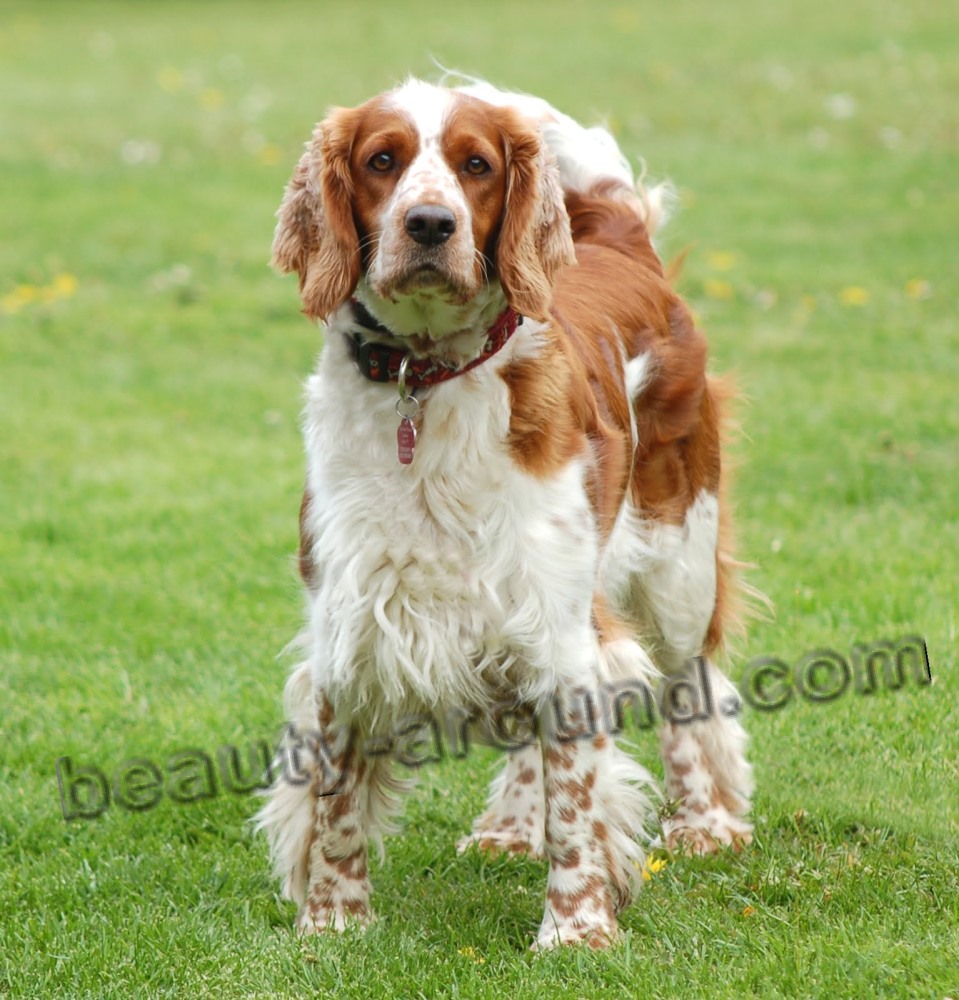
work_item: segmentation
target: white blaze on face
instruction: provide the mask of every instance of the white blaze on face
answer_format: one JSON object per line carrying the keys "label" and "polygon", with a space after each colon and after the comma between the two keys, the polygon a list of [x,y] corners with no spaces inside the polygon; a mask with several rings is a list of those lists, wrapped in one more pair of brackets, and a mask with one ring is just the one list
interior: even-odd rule
{"label": "white blaze on face", "polygon": [[[369,282],[376,291],[387,291],[396,285],[400,285],[423,264],[431,264],[456,285],[471,281],[474,252],[468,205],[456,174],[444,157],[443,148],[444,135],[456,97],[454,93],[417,81],[410,81],[391,96],[390,104],[412,124],[419,138],[419,149],[383,208],[380,219],[380,236],[369,269]],[[444,243],[435,247],[422,247],[414,242],[405,230],[405,219],[410,209],[425,204],[445,207],[452,213],[456,223],[455,233]]]}

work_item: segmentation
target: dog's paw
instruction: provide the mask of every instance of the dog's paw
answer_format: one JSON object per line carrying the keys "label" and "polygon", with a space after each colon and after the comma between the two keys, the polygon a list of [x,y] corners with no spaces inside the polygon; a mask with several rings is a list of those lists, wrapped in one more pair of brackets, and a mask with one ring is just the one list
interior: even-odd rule
{"label": "dog's paw", "polygon": [[457,853],[462,854],[472,848],[491,854],[507,854],[541,859],[545,856],[541,842],[537,843],[530,837],[522,835],[515,827],[507,829],[494,829],[479,831],[462,838],[457,843]]}
{"label": "dog's paw", "polygon": [[619,929],[615,920],[602,919],[585,921],[569,920],[557,920],[550,914],[544,920],[536,939],[529,950],[536,952],[550,950],[561,946],[584,945],[593,950],[605,949],[616,943],[619,938]]}
{"label": "dog's paw", "polygon": [[667,848],[688,855],[707,855],[715,853],[726,847],[738,852],[752,842],[752,825],[734,816],[725,809],[713,809],[703,815],[681,809],[663,822],[663,838]]}
{"label": "dog's paw", "polygon": [[345,901],[334,904],[318,904],[307,902],[301,909],[296,921],[296,930],[302,936],[333,932],[342,932],[351,927],[365,928],[375,920],[375,916],[367,903],[360,901]]}

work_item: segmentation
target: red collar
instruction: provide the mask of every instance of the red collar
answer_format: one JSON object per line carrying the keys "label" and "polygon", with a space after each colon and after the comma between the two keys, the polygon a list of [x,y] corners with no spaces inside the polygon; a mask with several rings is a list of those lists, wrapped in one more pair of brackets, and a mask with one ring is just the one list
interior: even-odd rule
{"label": "red collar", "polygon": [[[411,389],[431,386],[454,378],[481,364],[502,349],[523,321],[523,317],[508,307],[499,316],[488,332],[487,337],[479,356],[462,367],[458,367],[430,358],[418,359],[410,358],[406,368],[405,385]],[[370,381],[382,383],[397,383],[401,364],[409,353],[403,349],[365,340],[362,333],[347,333],[347,345],[360,373]],[[356,322],[370,331],[389,332],[378,323],[358,301],[354,300],[353,305]]]}

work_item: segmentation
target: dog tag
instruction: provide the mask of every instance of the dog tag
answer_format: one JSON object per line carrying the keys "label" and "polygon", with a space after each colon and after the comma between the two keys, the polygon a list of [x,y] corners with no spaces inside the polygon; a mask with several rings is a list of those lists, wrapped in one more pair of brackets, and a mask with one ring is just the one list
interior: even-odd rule
{"label": "dog tag", "polygon": [[398,459],[401,464],[408,465],[412,463],[414,451],[416,435],[416,429],[409,417],[403,417],[397,430],[397,441]]}

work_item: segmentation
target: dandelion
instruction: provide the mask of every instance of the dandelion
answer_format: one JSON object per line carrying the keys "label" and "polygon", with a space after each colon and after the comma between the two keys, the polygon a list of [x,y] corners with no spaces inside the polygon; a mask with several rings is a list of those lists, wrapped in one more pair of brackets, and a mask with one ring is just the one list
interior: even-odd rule
{"label": "dandelion", "polygon": [[12,315],[18,313],[25,307],[37,303],[49,303],[61,298],[69,297],[76,293],[78,282],[76,276],[67,272],[63,272],[54,276],[50,283],[40,286],[29,284],[22,284],[17,286],[10,292],[0,298],[0,308],[5,314]]}
{"label": "dandelion", "polygon": [[717,251],[709,253],[707,258],[709,266],[715,270],[725,272],[733,269],[736,264],[737,257],[734,253],[726,251]]}
{"label": "dandelion", "polygon": [[827,97],[824,103],[827,114],[835,120],[843,120],[851,118],[856,114],[857,108],[857,103],[854,97],[846,93],[837,93]]}
{"label": "dandelion", "polygon": [[240,114],[246,121],[251,122],[257,119],[272,106],[274,100],[272,92],[269,88],[262,86],[256,86],[241,101],[239,107]]}
{"label": "dandelion", "polygon": [[283,158],[283,152],[280,147],[273,143],[265,142],[259,149],[256,154],[258,162],[262,165],[267,166],[274,166],[280,163]]}
{"label": "dandelion", "polygon": [[884,147],[891,150],[899,148],[903,141],[903,134],[899,129],[893,126],[884,126],[879,131],[878,135],[880,141]]}
{"label": "dandelion", "polygon": [[625,33],[629,33],[637,31],[639,27],[639,18],[637,12],[630,7],[622,6],[613,10],[610,17],[610,22],[617,31]]}
{"label": "dandelion", "polygon": [[930,298],[932,293],[931,284],[925,279],[915,278],[908,281],[905,286],[906,295],[913,300],[921,300]]}
{"label": "dandelion", "polygon": [[183,75],[177,67],[169,66],[163,68],[157,73],[156,82],[161,89],[168,93],[175,93],[181,90],[183,86]]}
{"label": "dandelion", "polygon": [[56,297],[70,297],[76,293],[78,286],[78,280],[74,274],[67,272],[61,272],[54,276],[51,283],[48,288],[53,291]]}
{"label": "dandelion", "polygon": [[150,139],[127,139],[120,148],[120,155],[123,162],[131,166],[156,164],[161,159],[162,149],[158,143]]}
{"label": "dandelion", "polygon": [[756,908],[751,905],[747,905],[742,911],[742,916],[747,917],[753,916],[756,912]]}
{"label": "dandelion", "polygon": [[25,306],[42,299],[42,292],[38,287],[30,284],[23,284],[16,287],[2,299],[2,306],[5,313],[14,314],[18,312]]}
{"label": "dandelion", "polygon": [[14,293],[9,293],[0,300],[0,306],[5,314],[10,315],[16,314],[22,308],[23,304],[19,297]]}
{"label": "dandelion", "polygon": [[787,91],[793,88],[795,82],[793,74],[786,66],[776,64],[770,67],[767,72],[767,78],[770,84],[778,90],[783,91]]}
{"label": "dandelion", "polygon": [[667,861],[662,858],[656,858],[648,855],[641,870],[643,881],[650,881],[653,875],[663,870],[667,866]]}
{"label": "dandelion", "polygon": [[860,307],[864,305],[868,302],[870,295],[867,289],[860,286],[847,286],[840,291],[839,299],[842,305],[848,307]]}
{"label": "dandelion", "polygon": [[732,285],[727,281],[719,279],[707,279],[704,283],[704,292],[708,298],[723,301],[728,301],[734,299],[734,290]]}
{"label": "dandelion", "polygon": [[477,954],[476,950],[471,946],[466,946],[457,950],[459,955],[469,958],[474,964],[478,965],[485,964],[485,958]]}
{"label": "dandelion", "polygon": [[224,104],[225,100],[223,92],[216,88],[208,87],[201,90],[197,98],[198,102],[203,109],[212,111],[218,109]]}

